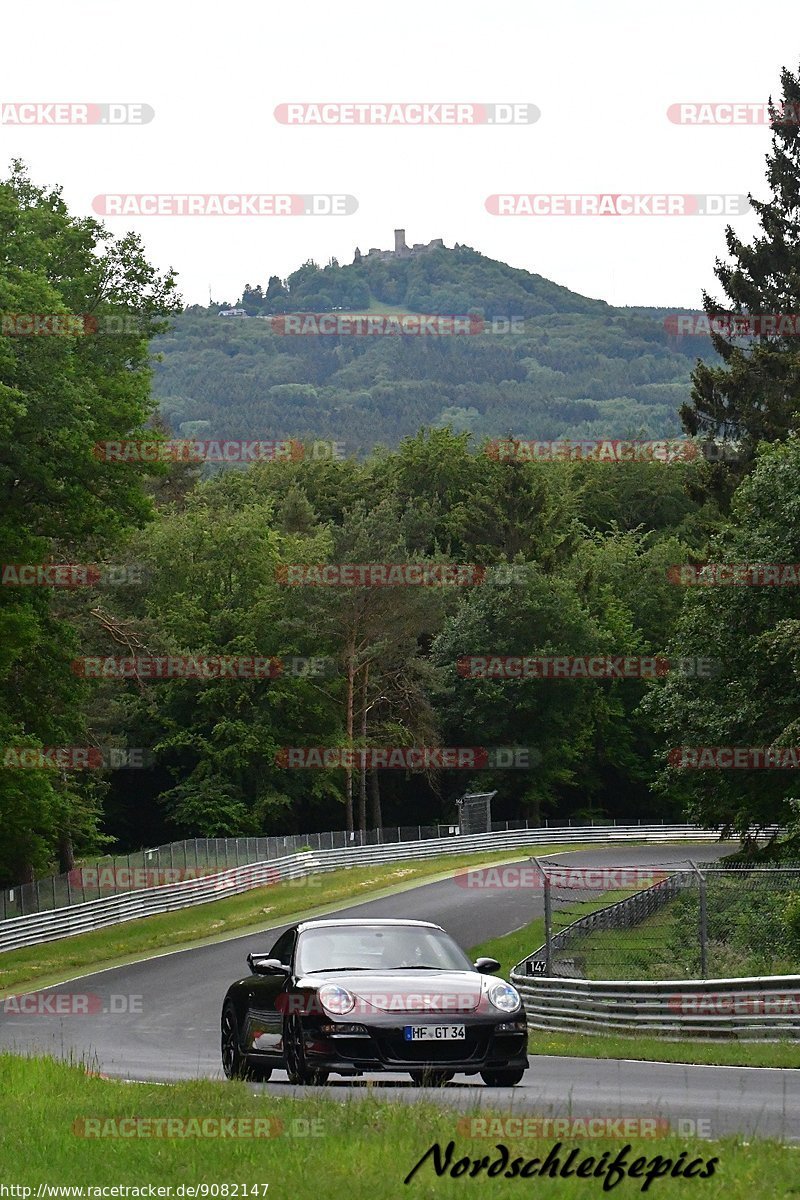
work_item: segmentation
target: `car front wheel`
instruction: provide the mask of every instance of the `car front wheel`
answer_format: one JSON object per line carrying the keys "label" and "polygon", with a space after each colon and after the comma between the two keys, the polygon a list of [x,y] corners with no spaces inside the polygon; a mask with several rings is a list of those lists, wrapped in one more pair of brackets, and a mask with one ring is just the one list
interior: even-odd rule
{"label": "car front wheel", "polygon": [[293,1016],[286,1019],[284,1026],[283,1040],[286,1069],[291,1083],[309,1085],[324,1085],[327,1081],[330,1072],[309,1066],[306,1059],[302,1028],[299,1016]]}

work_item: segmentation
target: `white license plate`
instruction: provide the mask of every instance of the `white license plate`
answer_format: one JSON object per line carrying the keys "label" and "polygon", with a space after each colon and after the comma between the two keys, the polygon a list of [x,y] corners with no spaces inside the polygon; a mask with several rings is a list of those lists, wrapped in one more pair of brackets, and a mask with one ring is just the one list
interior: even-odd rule
{"label": "white license plate", "polygon": [[434,1041],[465,1040],[465,1025],[415,1025],[404,1027],[404,1037],[406,1041]]}

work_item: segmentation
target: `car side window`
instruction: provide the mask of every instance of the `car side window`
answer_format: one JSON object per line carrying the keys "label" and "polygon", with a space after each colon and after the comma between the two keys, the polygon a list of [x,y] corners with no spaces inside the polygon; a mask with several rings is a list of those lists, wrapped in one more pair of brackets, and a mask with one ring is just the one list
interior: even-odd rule
{"label": "car side window", "polygon": [[288,930],[281,935],[270,952],[269,957],[279,960],[282,964],[291,965],[295,939],[295,930]]}

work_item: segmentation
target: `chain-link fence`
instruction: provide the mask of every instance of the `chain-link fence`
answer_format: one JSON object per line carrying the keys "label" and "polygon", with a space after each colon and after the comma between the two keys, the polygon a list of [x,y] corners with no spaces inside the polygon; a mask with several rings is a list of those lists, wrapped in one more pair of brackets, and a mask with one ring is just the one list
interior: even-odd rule
{"label": "chain-link fence", "polygon": [[700,866],[686,860],[650,867],[588,868],[537,860],[544,893],[545,943],[525,961],[526,973],[601,980],[643,980],[729,978],[800,973],[800,867],[794,865],[775,868],[727,868]]}
{"label": "chain-link fence", "polygon": [[[266,861],[306,850],[339,849],[456,836],[463,831],[454,823],[423,826],[389,827],[352,833],[342,830],[330,832],[251,838],[191,839],[119,856],[106,856],[77,867],[71,872],[41,878],[33,883],[0,889],[0,920],[36,913],[143,888],[161,886],[253,863]],[[490,833],[549,826],[526,821],[491,822]],[[614,826],[616,822],[608,820],[582,821],[561,820],[551,823],[558,827]]]}

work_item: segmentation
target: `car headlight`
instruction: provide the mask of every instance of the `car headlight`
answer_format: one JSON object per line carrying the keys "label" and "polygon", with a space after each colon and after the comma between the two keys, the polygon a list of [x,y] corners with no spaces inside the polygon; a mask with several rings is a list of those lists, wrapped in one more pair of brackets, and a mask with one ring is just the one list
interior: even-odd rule
{"label": "car headlight", "polygon": [[521,1006],[521,999],[516,989],[508,983],[501,982],[494,985],[488,992],[488,999],[493,1006],[505,1013],[511,1013],[517,1011]]}
{"label": "car headlight", "polygon": [[318,995],[322,1004],[328,1011],[337,1015],[344,1015],[350,1012],[355,1006],[355,998],[349,991],[337,985],[331,984],[325,984],[319,990]]}

